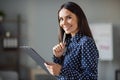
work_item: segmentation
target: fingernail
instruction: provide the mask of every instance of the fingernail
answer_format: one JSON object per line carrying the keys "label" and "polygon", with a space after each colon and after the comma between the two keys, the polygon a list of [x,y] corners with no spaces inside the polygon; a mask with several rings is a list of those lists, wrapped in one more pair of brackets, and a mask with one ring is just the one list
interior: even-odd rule
{"label": "fingernail", "polygon": [[46,65],[48,64],[44,63],[45,66],[48,66]]}

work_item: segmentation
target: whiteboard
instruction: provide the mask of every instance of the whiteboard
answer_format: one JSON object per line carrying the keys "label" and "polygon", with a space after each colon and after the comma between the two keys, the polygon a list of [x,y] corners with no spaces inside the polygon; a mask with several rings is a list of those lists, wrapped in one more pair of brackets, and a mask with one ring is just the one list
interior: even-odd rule
{"label": "whiteboard", "polygon": [[99,51],[99,59],[102,60],[110,61],[113,60],[113,33],[112,24],[110,23],[93,23],[89,25],[91,30],[96,43],[97,47]]}

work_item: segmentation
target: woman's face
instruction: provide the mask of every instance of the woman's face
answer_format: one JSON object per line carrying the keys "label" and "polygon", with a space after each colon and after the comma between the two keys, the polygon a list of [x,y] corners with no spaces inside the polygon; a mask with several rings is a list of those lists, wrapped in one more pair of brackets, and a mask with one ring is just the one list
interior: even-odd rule
{"label": "woman's face", "polygon": [[64,8],[60,10],[59,15],[60,27],[62,27],[66,34],[71,34],[71,36],[73,36],[79,31],[78,26],[78,21],[76,15],[70,11]]}

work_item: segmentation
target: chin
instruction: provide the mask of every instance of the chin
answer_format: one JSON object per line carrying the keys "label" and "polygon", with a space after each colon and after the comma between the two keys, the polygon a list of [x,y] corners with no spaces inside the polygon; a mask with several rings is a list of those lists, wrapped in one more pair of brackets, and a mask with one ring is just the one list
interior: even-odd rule
{"label": "chin", "polygon": [[70,34],[70,32],[66,31],[65,32],[66,34]]}

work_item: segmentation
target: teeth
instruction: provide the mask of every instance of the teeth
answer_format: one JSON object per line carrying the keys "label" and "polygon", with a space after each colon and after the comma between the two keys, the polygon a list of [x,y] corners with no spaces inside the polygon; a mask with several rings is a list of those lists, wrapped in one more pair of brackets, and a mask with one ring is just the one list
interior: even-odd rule
{"label": "teeth", "polygon": [[64,28],[64,30],[68,30],[70,28]]}
{"label": "teeth", "polygon": [[66,27],[63,29],[67,30],[71,27]]}
{"label": "teeth", "polygon": [[63,30],[67,30],[66,31],[70,29],[71,25],[67,26],[62,27],[65,29]]}

